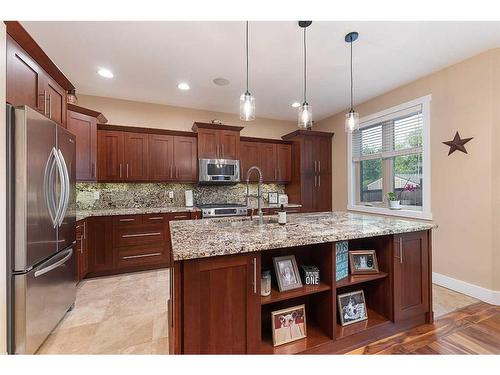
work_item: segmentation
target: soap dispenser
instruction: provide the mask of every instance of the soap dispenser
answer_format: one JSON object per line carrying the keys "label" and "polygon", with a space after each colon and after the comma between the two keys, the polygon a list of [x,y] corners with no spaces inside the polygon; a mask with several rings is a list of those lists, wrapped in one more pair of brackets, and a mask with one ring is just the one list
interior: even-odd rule
{"label": "soap dispenser", "polygon": [[286,212],[284,208],[284,207],[283,203],[280,207],[280,211],[278,213],[278,223],[281,225],[285,225],[286,223]]}

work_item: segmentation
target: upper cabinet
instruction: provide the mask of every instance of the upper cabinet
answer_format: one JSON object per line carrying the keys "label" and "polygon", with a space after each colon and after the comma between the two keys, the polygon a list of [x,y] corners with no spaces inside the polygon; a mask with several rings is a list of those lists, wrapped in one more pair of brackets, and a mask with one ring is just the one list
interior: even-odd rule
{"label": "upper cabinet", "polygon": [[[291,145],[283,142],[253,138],[245,138],[241,143],[241,171],[242,180],[246,180],[247,172],[251,166],[258,166],[261,170],[263,174],[263,181],[266,183],[288,183],[291,179]],[[255,172],[250,177],[250,182],[258,182],[258,176]]]}
{"label": "upper cabinet", "polygon": [[197,181],[197,141],[194,133],[171,131],[165,131],[142,128],[130,128],[121,126],[105,125],[100,125],[98,132],[98,143],[97,161],[98,167],[97,180],[101,182],[127,181],[183,182],[188,183]]}
{"label": "upper cabinet", "polygon": [[60,125],[66,127],[67,122],[66,103],[66,92],[75,88],[19,23],[14,21],[4,21],[7,27],[6,60],[6,99],[8,103],[17,106],[27,105],[51,119]]}
{"label": "upper cabinet", "polygon": [[204,159],[240,159],[240,131],[244,128],[224,125],[216,125],[212,124],[195,122],[193,126],[193,131],[197,132],[198,144],[198,157]]}
{"label": "upper cabinet", "polygon": [[291,156],[294,163],[290,165],[291,171],[291,183],[287,185],[286,190],[291,202],[302,204],[302,212],[330,211],[332,208],[332,141],[333,133],[298,130],[282,137],[283,139],[292,142]]}

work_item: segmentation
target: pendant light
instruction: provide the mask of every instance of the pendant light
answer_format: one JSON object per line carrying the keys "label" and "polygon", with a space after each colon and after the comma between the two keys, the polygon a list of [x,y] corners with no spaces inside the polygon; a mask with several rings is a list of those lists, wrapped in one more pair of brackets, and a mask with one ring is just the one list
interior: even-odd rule
{"label": "pendant light", "polygon": [[298,115],[298,127],[302,129],[310,129],[312,126],[312,107],[308,104],[306,95],[307,91],[307,60],[306,37],[306,28],[312,24],[312,21],[299,21],[298,24],[303,30],[303,36],[304,58],[304,100],[302,104],[299,108]]}
{"label": "pendant light", "polygon": [[240,100],[240,119],[244,121],[251,121],[255,119],[255,99],[250,93],[248,89],[249,60],[248,35],[248,21],[246,21],[246,89],[245,93],[241,95]]}
{"label": "pendant light", "polygon": [[352,47],[352,43],[358,39],[359,34],[356,32],[349,32],[345,37],[345,41],[350,44],[350,108],[349,112],[345,116],[345,131],[349,133],[353,132],[359,128],[359,114],[354,110],[353,101],[353,68]]}

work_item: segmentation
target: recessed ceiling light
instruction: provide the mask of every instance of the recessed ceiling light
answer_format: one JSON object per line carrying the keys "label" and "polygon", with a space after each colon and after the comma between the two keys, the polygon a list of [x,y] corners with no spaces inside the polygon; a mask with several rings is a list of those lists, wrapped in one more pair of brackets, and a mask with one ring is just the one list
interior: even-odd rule
{"label": "recessed ceiling light", "polygon": [[187,83],[183,82],[182,82],[180,83],[179,83],[177,87],[181,90],[186,91],[190,89],[190,87]]}
{"label": "recessed ceiling light", "polygon": [[291,104],[291,107],[296,108],[300,107],[302,105],[298,102],[295,102]]}
{"label": "recessed ceiling light", "polygon": [[213,79],[213,83],[219,86],[225,86],[229,85],[230,81],[227,79],[220,77]]}
{"label": "recessed ceiling light", "polygon": [[96,72],[101,76],[107,78],[112,78],[114,77],[113,73],[109,70],[104,68],[98,68],[100,69]]}

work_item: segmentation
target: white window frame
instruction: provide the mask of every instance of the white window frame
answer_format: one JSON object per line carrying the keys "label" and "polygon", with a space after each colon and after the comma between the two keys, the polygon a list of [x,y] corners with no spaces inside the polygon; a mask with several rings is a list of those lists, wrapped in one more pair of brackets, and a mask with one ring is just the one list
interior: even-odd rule
{"label": "white window frame", "polygon": [[349,133],[347,139],[347,171],[348,195],[347,210],[371,213],[403,217],[430,220],[432,220],[431,203],[431,171],[430,116],[430,103],[432,99],[432,95],[430,94],[364,117],[360,119],[360,129],[370,126],[377,122],[381,121],[383,117],[390,117],[390,115],[420,105],[422,109],[423,133],[422,158],[423,175],[422,210],[406,209],[396,210],[392,210],[387,207],[361,205],[356,203],[356,182],[355,169],[352,159],[352,133]]}

